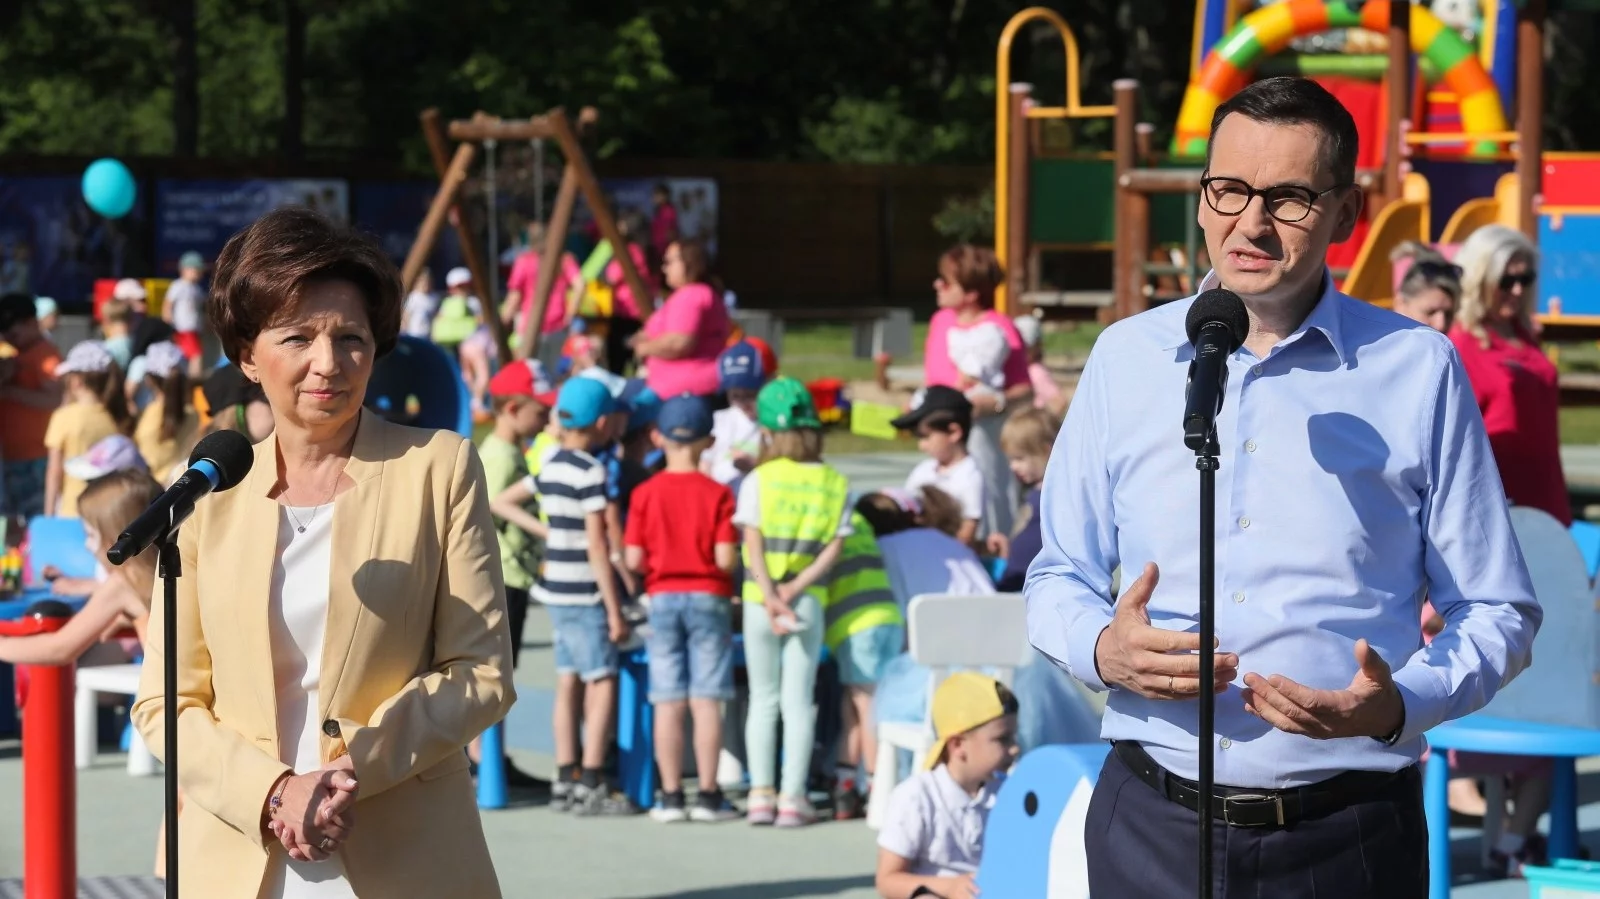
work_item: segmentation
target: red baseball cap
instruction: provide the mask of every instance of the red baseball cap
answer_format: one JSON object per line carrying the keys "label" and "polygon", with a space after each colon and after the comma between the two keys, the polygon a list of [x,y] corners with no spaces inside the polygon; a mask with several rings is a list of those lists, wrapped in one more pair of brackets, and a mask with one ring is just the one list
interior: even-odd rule
{"label": "red baseball cap", "polygon": [[537,359],[513,361],[496,373],[489,383],[489,393],[495,397],[526,396],[552,408],[556,405],[557,392],[544,373],[542,365]]}
{"label": "red baseball cap", "polygon": [[779,370],[777,356],[769,344],[762,339],[757,337],[746,336],[741,338],[756,349],[762,361],[763,376],[770,380],[777,375]]}

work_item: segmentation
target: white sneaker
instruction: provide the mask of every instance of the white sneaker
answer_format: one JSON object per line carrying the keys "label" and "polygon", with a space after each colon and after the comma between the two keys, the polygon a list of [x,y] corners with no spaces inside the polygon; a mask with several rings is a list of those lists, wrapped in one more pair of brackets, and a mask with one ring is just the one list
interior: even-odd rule
{"label": "white sneaker", "polygon": [[814,823],[817,819],[816,811],[808,799],[802,796],[780,796],[778,803],[775,826],[781,828],[801,827]]}
{"label": "white sneaker", "polygon": [[720,791],[700,793],[689,811],[689,816],[692,821],[704,823],[716,823],[734,819],[740,817],[740,813],[726,800]]}
{"label": "white sneaker", "polygon": [[663,794],[655,806],[650,809],[649,814],[650,818],[659,823],[679,823],[688,820],[689,816],[682,792],[674,794]]}

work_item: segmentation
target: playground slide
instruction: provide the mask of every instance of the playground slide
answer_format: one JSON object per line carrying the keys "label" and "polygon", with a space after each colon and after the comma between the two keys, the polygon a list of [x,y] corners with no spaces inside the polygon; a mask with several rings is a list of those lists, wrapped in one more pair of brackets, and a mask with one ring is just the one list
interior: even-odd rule
{"label": "playground slide", "polygon": [[1394,285],[1390,255],[1397,246],[1408,240],[1447,246],[1459,245],[1474,231],[1485,225],[1499,223],[1515,227],[1518,204],[1516,175],[1507,173],[1498,179],[1493,196],[1470,199],[1457,208],[1443,228],[1437,241],[1431,240],[1432,230],[1430,218],[1431,191],[1426,177],[1414,172],[1407,175],[1401,200],[1390,204],[1377,214],[1341,287],[1346,294],[1387,306],[1392,299]]}
{"label": "playground slide", "polygon": [[1371,302],[1386,304],[1392,299],[1393,289],[1390,255],[1399,245],[1408,240],[1426,242],[1430,231],[1430,191],[1427,179],[1420,174],[1411,173],[1406,176],[1401,198],[1387,205],[1374,216],[1341,288],[1347,294]]}

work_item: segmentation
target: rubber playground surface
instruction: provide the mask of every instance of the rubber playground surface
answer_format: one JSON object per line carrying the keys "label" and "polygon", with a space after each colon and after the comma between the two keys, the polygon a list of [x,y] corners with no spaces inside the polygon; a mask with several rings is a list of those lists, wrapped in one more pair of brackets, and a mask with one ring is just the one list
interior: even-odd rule
{"label": "rubber playground surface", "polygon": [[[796,897],[874,898],[875,834],[863,822],[830,823],[789,831],[749,827],[741,823],[660,825],[646,818],[579,819],[552,811],[514,792],[510,808],[483,813],[484,826],[507,899],[789,899]],[[134,778],[126,775],[124,755],[101,754],[92,768],[78,773],[78,868],[86,897],[158,897],[163,894],[151,874],[162,805],[160,777]],[[547,616],[538,607],[530,610],[517,682],[520,700],[507,721],[506,739],[518,766],[547,777],[552,768],[549,720],[554,671]],[[23,861],[22,768],[17,742],[0,741],[0,899],[18,898]],[[1465,899],[1522,899],[1530,894],[1522,881],[1473,882],[1479,870],[1477,831],[1453,828],[1455,896]],[[917,456],[897,453],[832,459],[862,491],[901,482]],[[1580,761],[1580,825],[1586,845],[1600,857],[1600,760]]]}

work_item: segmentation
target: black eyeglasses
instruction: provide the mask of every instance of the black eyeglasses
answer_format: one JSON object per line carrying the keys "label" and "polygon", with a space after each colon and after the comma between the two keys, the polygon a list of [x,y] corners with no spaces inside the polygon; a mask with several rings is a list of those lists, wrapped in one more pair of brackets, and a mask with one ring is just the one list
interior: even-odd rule
{"label": "black eyeglasses", "polygon": [[1269,215],[1278,221],[1285,223],[1298,223],[1307,217],[1319,199],[1329,193],[1351,186],[1347,184],[1339,184],[1321,191],[1295,185],[1278,185],[1258,189],[1242,180],[1223,177],[1206,177],[1201,180],[1202,192],[1211,208],[1221,215],[1234,216],[1242,214],[1256,196],[1260,196]]}
{"label": "black eyeglasses", "polygon": [[1526,289],[1532,286],[1536,280],[1536,275],[1531,270],[1518,274],[1507,273],[1502,275],[1499,281],[1499,287],[1503,290],[1511,290],[1518,285]]}

